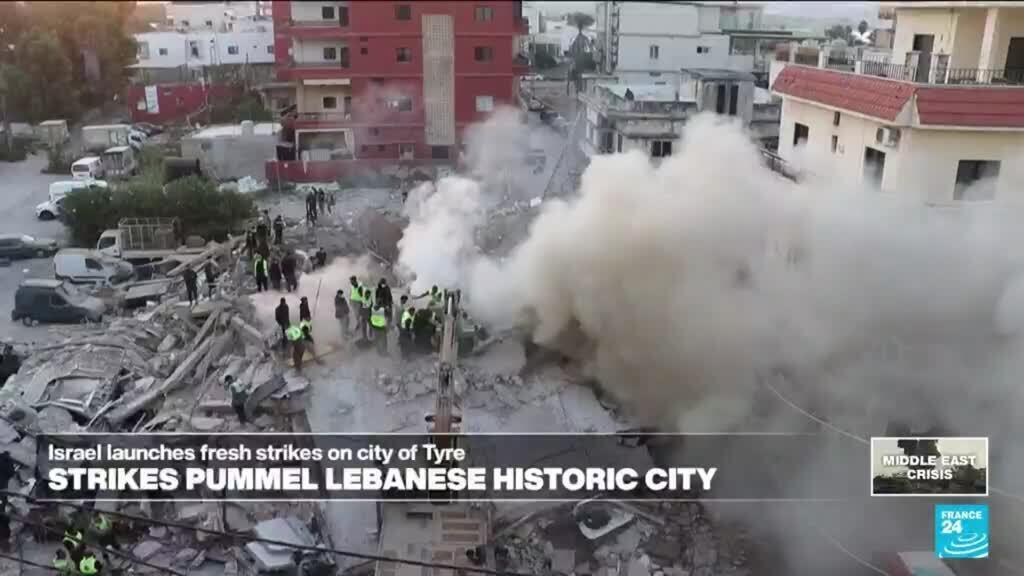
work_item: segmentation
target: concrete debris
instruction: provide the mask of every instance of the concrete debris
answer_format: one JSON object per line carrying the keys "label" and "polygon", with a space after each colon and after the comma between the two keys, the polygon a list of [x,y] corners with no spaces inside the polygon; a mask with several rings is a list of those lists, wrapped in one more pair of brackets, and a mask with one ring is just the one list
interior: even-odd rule
{"label": "concrete debris", "polygon": [[161,539],[166,537],[168,532],[167,527],[163,526],[150,526],[148,530],[148,535],[152,538]]}
{"label": "concrete debris", "polygon": [[142,560],[147,560],[150,558],[163,548],[163,544],[156,541],[148,540],[142,542],[134,547],[132,551],[133,556]]}
{"label": "concrete debris", "polygon": [[[285,518],[277,518],[257,524],[254,530],[258,538],[277,541],[304,546],[314,546],[316,542],[314,537],[297,517],[290,516]],[[263,542],[251,542],[245,545],[245,550],[251,554],[260,571],[271,572],[287,569],[292,566],[292,549],[279,546],[269,545]]]}

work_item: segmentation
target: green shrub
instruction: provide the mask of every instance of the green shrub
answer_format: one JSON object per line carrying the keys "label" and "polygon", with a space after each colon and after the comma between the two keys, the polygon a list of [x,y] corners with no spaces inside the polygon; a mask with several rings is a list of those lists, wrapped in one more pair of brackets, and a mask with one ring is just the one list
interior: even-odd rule
{"label": "green shrub", "polygon": [[116,228],[119,220],[125,217],[177,217],[181,222],[184,235],[200,235],[207,240],[223,240],[228,233],[240,231],[244,226],[244,222],[255,214],[256,208],[251,198],[231,191],[219,191],[215,183],[203,177],[191,176],[174,181],[165,187],[148,177],[148,171],[124,184],[114,185],[107,189],[93,188],[72,192],[64,200],[65,216],[70,234],[76,245],[92,246],[104,230]]}

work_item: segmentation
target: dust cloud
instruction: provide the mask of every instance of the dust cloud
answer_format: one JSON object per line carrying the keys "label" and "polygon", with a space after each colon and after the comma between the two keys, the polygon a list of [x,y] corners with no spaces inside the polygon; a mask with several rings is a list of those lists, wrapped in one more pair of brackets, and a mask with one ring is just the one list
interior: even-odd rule
{"label": "dust cloud", "polygon": [[[889,422],[904,422],[916,433],[940,427],[952,435],[992,436],[992,484],[1017,495],[1024,492],[1022,451],[1004,440],[1021,436],[1019,374],[1024,373],[1024,281],[1020,251],[1024,210],[1013,198],[957,209],[926,208],[922,200],[846,184],[815,164],[818,175],[796,185],[763,168],[758,152],[739,126],[706,115],[689,122],[680,151],[655,167],[641,152],[595,157],[583,176],[577,197],[547,201],[520,245],[503,261],[490,258],[470,243],[490,188],[475,180],[448,177],[421,191],[420,205],[404,235],[400,260],[422,282],[462,288],[471,314],[496,328],[526,327],[539,345],[570,346],[601,384],[621,400],[638,420],[686,432],[807,429],[807,419],[765,392],[762,379],[771,378],[792,402],[859,436],[884,435]],[[484,143],[500,147],[516,140],[498,136]],[[808,481],[795,471],[787,481]],[[426,257],[423,246],[441,247]],[[846,439],[836,438],[836,457]]]}

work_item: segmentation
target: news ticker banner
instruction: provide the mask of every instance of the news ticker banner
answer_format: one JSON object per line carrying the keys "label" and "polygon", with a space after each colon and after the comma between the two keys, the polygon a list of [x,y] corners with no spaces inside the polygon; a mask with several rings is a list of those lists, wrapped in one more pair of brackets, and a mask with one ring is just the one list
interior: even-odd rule
{"label": "news ticker banner", "polygon": [[[974,439],[938,439],[934,446],[917,439],[895,439],[869,451],[855,443],[836,443],[833,436],[813,434],[753,434],[689,435],[632,433],[604,434],[463,434],[455,436],[416,434],[273,434],[127,433],[123,434],[51,434],[38,437],[37,474],[44,498],[54,500],[427,500],[456,497],[461,500],[581,500],[597,495],[619,499],[792,500],[838,500],[864,497],[869,494],[918,495],[904,490],[921,488],[917,483],[907,484],[893,467],[893,476],[876,476],[875,464],[897,465],[899,454],[934,454],[941,465],[944,456],[964,455]],[[963,483],[983,478],[987,495],[987,442],[983,459],[973,461],[982,468],[970,475],[957,468],[953,480],[926,480],[928,495],[980,495],[976,492],[964,492]],[[915,459],[906,462],[916,477],[947,474],[918,472],[927,461]],[[866,494],[863,478],[868,469],[872,474],[872,490]],[[908,453],[905,440],[917,440]]]}
{"label": "news ticker banner", "polygon": [[805,484],[776,480],[789,477],[807,456],[823,450],[822,438],[813,434],[771,435],[559,434],[463,434],[455,436],[416,434],[52,434],[38,437],[37,474],[43,500],[178,500],[201,499],[252,500],[429,500],[449,497],[454,492],[459,500],[582,500],[596,495],[624,499],[808,500],[865,497],[863,475],[868,466],[867,450],[853,444],[839,459],[845,464],[857,460],[856,473],[843,475],[849,482],[828,483],[825,491],[810,490]]}

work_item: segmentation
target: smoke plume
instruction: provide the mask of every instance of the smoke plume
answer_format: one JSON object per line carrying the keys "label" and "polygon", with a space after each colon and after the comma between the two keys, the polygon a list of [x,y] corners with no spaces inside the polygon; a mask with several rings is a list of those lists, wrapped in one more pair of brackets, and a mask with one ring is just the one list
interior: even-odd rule
{"label": "smoke plume", "polygon": [[[640,152],[596,157],[584,174],[578,195],[568,200],[548,200],[520,245],[502,262],[481,254],[471,243],[489,187],[454,177],[422,190],[422,210],[413,215],[403,238],[401,261],[423,282],[462,287],[467,307],[476,318],[499,328],[528,327],[537,344],[571,348],[599,381],[629,407],[637,419],[688,432],[747,430],[758,411],[763,427],[794,430],[808,421],[774,399],[767,408],[762,378],[784,375],[778,385],[794,402],[861,436],[883,435],[890,421],[906,422],[917,433],[940,426],[955,435],[992,436],[992,484],[1020,495],[1021,452],[1009,440],[1020,435],[1021,375],[1024,371],[1024,280],[1021,275],[1021,206],[1007,199],[949,210],[925,207],[923,200],[843,184],[817,164],[818,175],[795,185],[762,167],[758,151],[739,127],[705,116],[688,123],[680,151],[656,166]],[[423,246],[438,246],[427,258]],[[508,138],[485,141],[501,146]]]}

